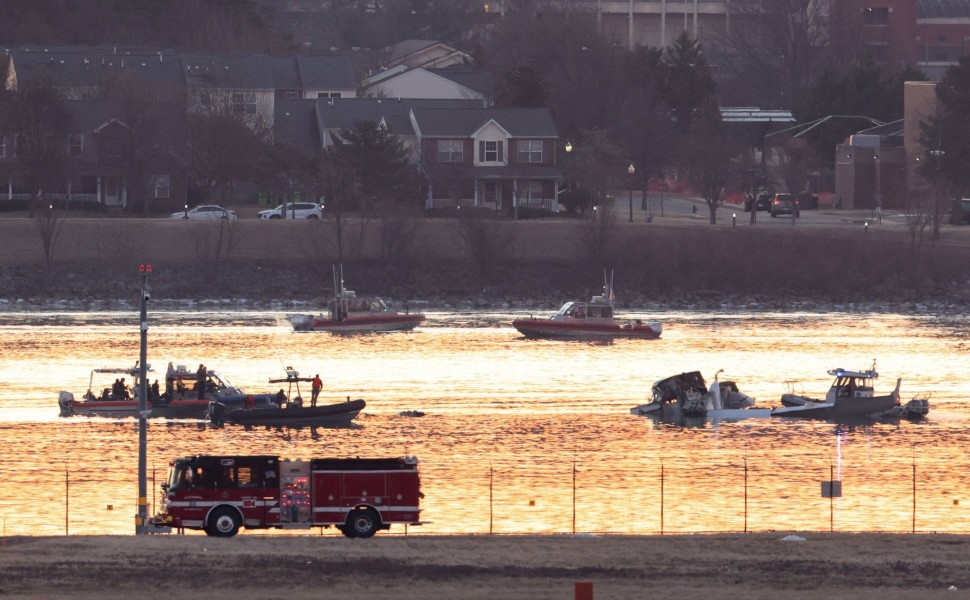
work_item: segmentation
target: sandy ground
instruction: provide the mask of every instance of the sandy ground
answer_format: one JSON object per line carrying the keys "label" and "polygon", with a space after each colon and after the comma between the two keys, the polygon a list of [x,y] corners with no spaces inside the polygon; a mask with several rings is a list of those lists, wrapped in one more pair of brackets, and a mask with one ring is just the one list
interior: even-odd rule
{"label": "sandy ground", "polygon": [[966,598],[970,590],[970,537],[946,535],[839,534],[802,533],[803,541],[782,541],[787,532],[755,534],[672,536],[403,536],[384,533],[365,541],[326,536],[272,536],[244,534],[229,540],[192,536],[21,537],[4,539],[0,552],[0,597],[35,599],[141,598],[274,599],[338,598],[344,600],[373,599],[573,599],[578,581],[591,581],[595,599],[674,598],[681,600],[742,599],[789,599],[793,600]]}

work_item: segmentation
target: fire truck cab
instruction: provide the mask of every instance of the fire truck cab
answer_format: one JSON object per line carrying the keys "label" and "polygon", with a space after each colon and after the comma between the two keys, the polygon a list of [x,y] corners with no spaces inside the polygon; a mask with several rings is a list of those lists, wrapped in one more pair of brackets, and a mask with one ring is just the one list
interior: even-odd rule
{"label": "fire truck cab", "polygon": [[198,455],[172,460],[169,481],[162,484],[162,512],[154,518],[155,525],[180,529],[202,529],[210,536],[231,537],[242,527],[252,528],[308,529],[312,527],[335,527],[348,537],[370,538],[380,529],[389,529],[392,523],[420,525],[420,483],[416,457],[386,458],[322,458],[306,460],[283,460],[275,456],[218,456]]}

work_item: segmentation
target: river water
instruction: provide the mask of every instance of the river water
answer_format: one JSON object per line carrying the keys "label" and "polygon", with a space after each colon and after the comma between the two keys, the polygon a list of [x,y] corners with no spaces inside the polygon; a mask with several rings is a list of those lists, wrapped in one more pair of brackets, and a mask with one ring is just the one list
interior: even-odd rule
{"label": "river water", "polygon": [[[292,332],[283,315],[267,312],[169,311],[149,313],[149,363],[161,374],[169,361],[194,369],[202,362],[248,392],[276,391],[268,381],[290,365],[307,377],[319,372],[325,383],[321,402],[363,397],[368,406],[351,428],[290,429],[211,428],[194,421],[150,421],[148,434],[149,500],[154,505],[170,459],[193,454],[277,454],[285,458],[416,455],[421,463],[424,525],[408,534],[507,533],[658,533],[787,530],[970,532],[970,494],[967,489],[970,406],[967,317],[939,314],[690,312],[630,315],[665,322],[660,340],[618,340],[610,344],[525,340],[510,325],[514,313],[430,313],[428,324],[409,334],[353,336]],[[134,365],[139,351],[137,312],[0,312],[0,478],[0,523],[3,535],[133,534],[136,508],[138,435],[136,421],[58,416],[57,392],[84,393],[93,367]],[[932,411],[925,420],[846,427],[823,422],[762,419],[688,427],[659,424],[628,411],[646,400],[653,380],[695,369],[711,380],[718,369],[764,407],[776,405],[790,384],[820,398],[831,384],[828,368],[866,369],[877,359],[877,393],[888,393],[901,376],[903,399],[929,397]],[[841,480],[842,497],[822,498],[821,481]],[[399,415],[411,410],[424,411],[422,418]]]}

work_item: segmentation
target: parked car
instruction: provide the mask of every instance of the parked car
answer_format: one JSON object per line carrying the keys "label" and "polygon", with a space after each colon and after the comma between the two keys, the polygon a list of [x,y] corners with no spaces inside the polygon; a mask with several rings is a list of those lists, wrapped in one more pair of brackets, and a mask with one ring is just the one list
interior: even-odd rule
{"label": "parked car", "polygon": [[[304,202],[297,202],[285,204],[286,218],[291,219],[298,219],[302,218],[309,219],[315,219],[322,218],[323,212],[323,207],[320,203]],[[284,205],[280,205],[273,209],[261,211],[257,214],[260,219],[279,219],[283,218]]]}
{"label": "parked car", "polygon": [[757,211],[764,211],[769,210],[771,195],[766,190],[762,189],[753,194],[748,194],[745,198],[744,211],[749,212],[753,209]]}
{"label": "parked car", "polygon": [[177,212],[171,214],[171,218],[176,219],[201,220],[222,219],[235,220],[239,217],[233,210],[227,209],[217,205],[200,205],[190,209]]}
{"label": "parked car", "polygon": [[786,193],[776,193],[771,198],[769,210],[771,217],[776,217],[780,214],[788,214],[797,215],[798,209],[798,201],[794,194]]}
{"label": "parked car", "polygon": [[950,216],[950,223],[956,225],[966,225],[970,224],[970,198],[962,198],[958,203],[954,204]]}

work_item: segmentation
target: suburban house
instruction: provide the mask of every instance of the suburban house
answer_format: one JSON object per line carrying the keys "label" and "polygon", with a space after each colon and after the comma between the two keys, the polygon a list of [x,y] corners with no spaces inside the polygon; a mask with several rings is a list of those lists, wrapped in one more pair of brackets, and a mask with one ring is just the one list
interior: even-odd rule
{"label": "suburban house", "polygon": [[410,116],[420,149],[419,165],[430,183],[426,209],[462,206],[486,207],[497,212],[510,211],[520,207],[558,211],[558,185],[563,176],[557,166],[558,134],[549,111],[543,108],[414,108]]}
{"label": "suburban house", "polygon": [[442,69],[414,68],[400,65],[369,77],[361,83],[361,88],[367,95],[390,98],[469,99],[479,100],[482,106],[488,106],[492,103],[494,79],[491,73],[458,67],[451,67]]}
{"label": "suburban house", "polygon": [[[187,203],[187,168],[185,154],[188,133],[184,125],[186,111],[219,111],[242,116],[249,125],[273,131],[277,102],[288,103],[306,99],[311,106],[318,99],[355,98],[357,81],[349,56],[187,55],[165,50],[130,49],[114,47],[54,46],[8,49],[4,87],[14,91],[30,80],[49,82],[66,100],[73,123],[65,140],[65,153],[71,177],[64,185],[53,181],[46,192],[58,191],[50,199],[59,202],[94,202],[106,208],[142,209],[129,204],[132,184],[151,187],[137,196],[146,196],[153,210],[178,210]],[[113,85],[127,77],[170,95],[177,111],[167,110],[162,131],[149,149],[141,149],[155,165],[150,174],[142,174],[138,183],[127,180],[134,170],[123,167],[126,160],[125,141],[137,116],[122,102],[109,100]],[[23,167],[16,149],[18,135],[0,131],[0,200],[24,200],[28,196],[22,182]],[[309,131],[316,137],[315,119],[308,121]]]}
{"label": "suburban house", "polygon": [[442,68],[457,65],[466,65],[472,62],[471,56],[439,41],[429,40],[408,39],[383,49],[381,53],[384,59],[381,68],[386,70],[399,65],[403,65],[414,68]]}

